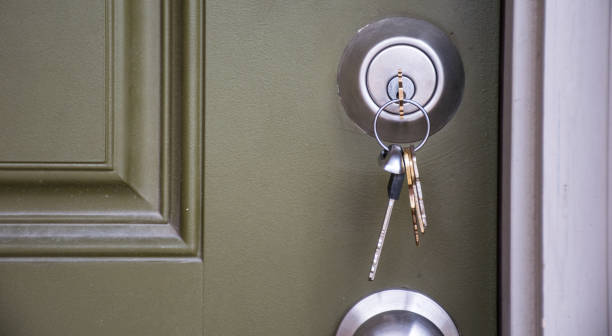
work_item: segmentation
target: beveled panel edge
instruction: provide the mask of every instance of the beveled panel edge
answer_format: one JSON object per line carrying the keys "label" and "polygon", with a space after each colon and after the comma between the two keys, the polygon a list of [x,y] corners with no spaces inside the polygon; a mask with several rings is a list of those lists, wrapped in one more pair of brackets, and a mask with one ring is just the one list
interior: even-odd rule
{"label": "beveled panel edge", "polygon": [[35,170],[113,170],[113,105],[113,81],[114,67],[113,63],[114,57],[114,48],[113,44],[114,38],[114,0],[105,0],[105,18],[104,26],[105,34],[104,38],[105,48],[104,52],[105,64],[105,133],[105,161],[80,161],[68,162],[60,161],[56,162],[52,161],[0,161],[0,170],[20,170],[24,169]]}
{"label": "beveled panel edge", "polygon": [[112,170],[113,168],[112,162],[109,160],[100,163],[94,162],[5,162],[0,162],[0,170],[36,170],[40,171],[55,170],[90,170],[99,171]]}
{"label": "beveled panel edge", "polygon": [[167,224],[106,224],[102,225],[82,224],[59,224],[55,225],[43,224],[30,224],[24,225],[12,224],[3,226],[0,238],[0,256],[5,257],[44,257],[67,256],[93,257],[114,256],[164,256],[168,257],[181,256],[193,256],[194,252],[172,226]]}
{"label": "beveled panel edge", "polygon": [[[204,108],[203,104],[204,94],[204,74],[203,61],[204,25],[203,21],[204,15],[203,1],[199,0],[189,0],[184,2],[181,17],[183,22],[182,29],[182,47],[183,51],[181,63],[182,83],[182,95],[181,99],[183,111],[183,126],[187,125],[182,130],[183,143],[182,188],[181,193],[183,201],[182,212],[183,223],[180,227],[179,232],[187,245],[192,247],[201,258],[203,223],[204,161]],[[171,0],[165,0],[166,4]]]}
{"label": "beveled panel edge", "polygon": [[59,224],[64,223],[86,223],[90,224],[113,223],[149,223],[156,224],[168,222],[158,205],[152,203],[140,194],[129,182],[125,180],[114,171],[99,172],[89,171],[49,171],[42,180],[33,178],[31,171],[13,171],[0,175],[0,235],[2,235],[2,224],[37,223]]}
{"label": "beveled panel edge", "polygon": [[[203,168],[203,107],[202,103],[203,89],[203,56],[202,52],[203,34],[203,7],[199,0],[185,1],[180,9],[178,4],[169,0],[160,0],[163,21],[162,34],[164,59],[161,64],[163,74],[162,105],[166,100],[170,109],[180,107],[180,163],[178,167],[182,176],[178,179],[168,176],[168,170],[176,169],[176,162],[174,167],[164,165],[164,187],[170,185],[173,180],[179,184],[178,199],[163,201],[162,206],[168,207],[169,220],[163,224],[147,223],[110,223],[102,224],[80,223],[58,223],[0,224],[0,260],[67,257],[88,259],[93,258],[138,258],[143,260],[194,257],[201,259]],[[122,0],[107,0],[114,6]],[[180,37],[180,41],[171,42],[172,37]],[[177,96],[177,104],[173,103],[172,96]],[[176,54],[182,57],[173,62]]]}

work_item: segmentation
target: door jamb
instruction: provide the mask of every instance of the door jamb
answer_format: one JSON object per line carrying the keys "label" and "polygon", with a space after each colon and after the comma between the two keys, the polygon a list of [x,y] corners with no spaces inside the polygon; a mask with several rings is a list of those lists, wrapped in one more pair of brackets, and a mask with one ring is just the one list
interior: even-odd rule
{"label": "door jamb", "polygon": [[500,332],[504,336],[579,334],[609,334],[611,281],[612,260],[609,256],[608,241],[612,241],[608,208],[612,207],[610,170],[612,166],[611,143],[610,93],[610,3],[606,1],[577,2],[568,0],[542,1],[509,0],[504,3],[504,20],[501,159],[500,290]]}

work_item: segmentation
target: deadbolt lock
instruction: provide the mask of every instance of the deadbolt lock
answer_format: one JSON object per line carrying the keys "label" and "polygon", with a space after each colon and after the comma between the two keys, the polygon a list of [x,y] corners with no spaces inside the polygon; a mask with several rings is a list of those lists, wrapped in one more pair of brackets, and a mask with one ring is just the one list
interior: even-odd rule
{"label": "deadbolt lock", "polygon": [[[338,89],[345,111],[360,128],[370,135],[374,135],[372,121],[378,109],[390,100],[397,98],[397,74],[399,69],[403,75],[402,80],[406,98],[414,100],[427,110],[431,123],[431,133],[438,131],[452,118],[458,107],[463,93],[464,83],[464,72],[462,62],[457,50],[447,35],[437,27],[423,20],[400,17],[382,19],[361,28],[345,49],[340,62],[337,75]],[[385,108],[385,112],[380,116],[379,131],[383,140],[395,143],[408,143],[423,138],[425,131],[425,120],[415,107],[407,105],[405,110],[406,116],[400,116],[398,104],[391,104]]]}

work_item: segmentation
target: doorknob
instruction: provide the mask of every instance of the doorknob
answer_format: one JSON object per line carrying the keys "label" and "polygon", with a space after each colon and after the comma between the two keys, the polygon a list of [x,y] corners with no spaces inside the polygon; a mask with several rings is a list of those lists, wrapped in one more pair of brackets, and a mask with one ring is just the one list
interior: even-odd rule
{"label": "doorknob", "polygon": [[379,314],[371,318],[361,325],[354,335],[357,336],[390,336],[394,335],[413,336],[444,336],[434,324],[423,316],[407,311],[401,311],[390,311]]}
{"label": "doorknob", "polygon": [[362,299],[348,311],[339,325],[336,336],[393,336],[397,335],[410,336],[459,336],[458,330],[450,316],[441,306],[432,299],[423,294],[407,289],[391,289],[372,294]]}

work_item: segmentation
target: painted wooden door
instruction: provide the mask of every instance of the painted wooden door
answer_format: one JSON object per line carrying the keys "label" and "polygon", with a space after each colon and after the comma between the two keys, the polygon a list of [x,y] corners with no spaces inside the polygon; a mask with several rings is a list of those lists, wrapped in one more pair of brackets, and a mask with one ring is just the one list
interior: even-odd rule
{"label": "painted wooden door", "polygon": [[[495,335],[497,320],[497,166],[500,3],[488,1],[348,1],[174,1],[164,0],[32,1],[0,0],[0,335],[333,335],[339,320],[354,302],[371,292],[392,287],[408,287],[429,294],[448,310],[464,335]],[[385,204],[386,176],[376,165],[377,143],[357,130],[343,112],[336,93],[335,73],[342,50],[357,29],[368,23],[387,16],[409,16],[428,20],[448,32],[464,60],[466,87],[460,110],[446,127],[434,136],[419,155],[431,227],[419,249],[410,238],[410,222],[405,197],[397,205],[376,282],[366,280]]]}

